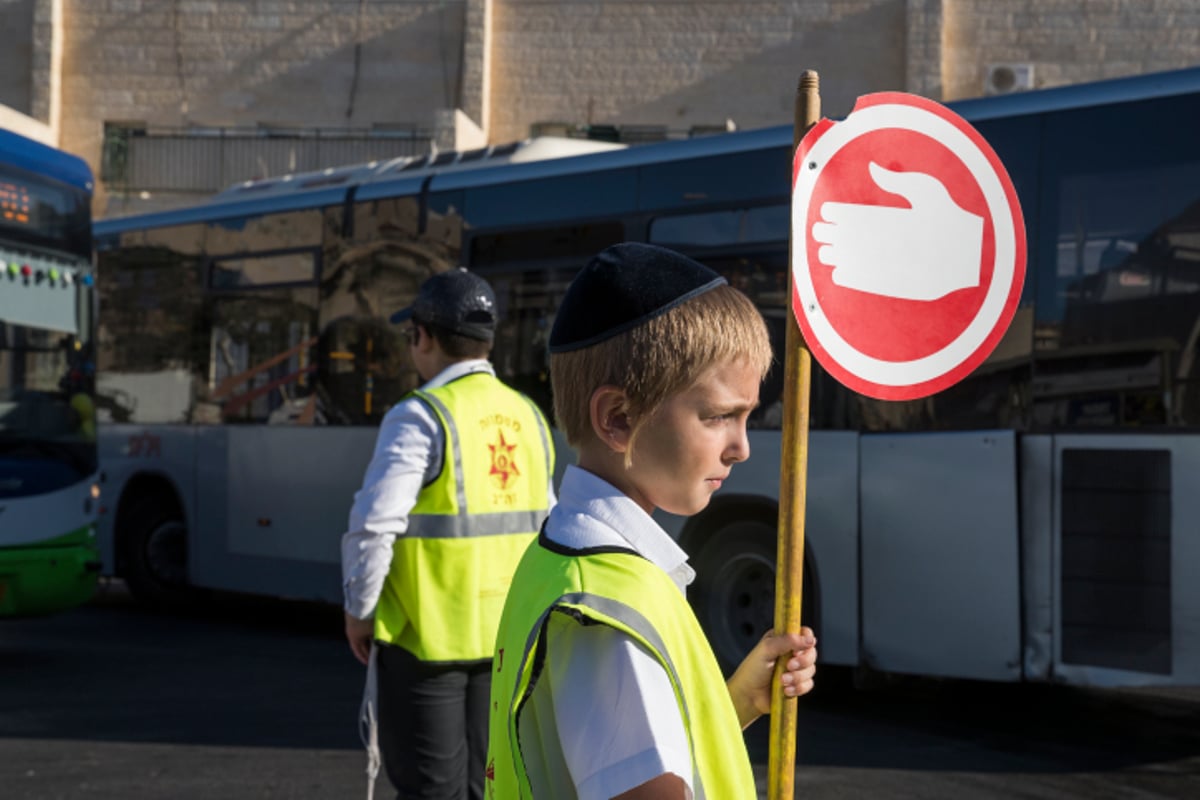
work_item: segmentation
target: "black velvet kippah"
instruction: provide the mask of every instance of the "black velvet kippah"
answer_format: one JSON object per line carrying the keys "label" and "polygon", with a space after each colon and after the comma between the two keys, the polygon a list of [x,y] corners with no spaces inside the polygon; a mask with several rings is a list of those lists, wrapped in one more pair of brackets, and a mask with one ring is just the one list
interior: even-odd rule
{"label": "black velvet kippah", "polygon": [[658,246],[638,243],[623,243],[609,247],[594,257],[573,279],[558,310],[549,339],[549,352],[558,353],[580,349],[596,344],[641,324],[696,296],[728,282],[709,268],[679,253]]}

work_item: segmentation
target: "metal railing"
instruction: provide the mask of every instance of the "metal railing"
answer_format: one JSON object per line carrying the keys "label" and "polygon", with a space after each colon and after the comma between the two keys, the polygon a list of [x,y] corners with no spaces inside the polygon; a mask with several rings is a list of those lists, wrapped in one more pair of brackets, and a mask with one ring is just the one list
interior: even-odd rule
{"label": "metal railing", "polygon": [[378,129],[281,128],[186,128],[140,127],[106,124],[100,177],[110,191],[139,192],[217,192],[241,181],[428,153],[431,149],[432,132],[420,128]]}

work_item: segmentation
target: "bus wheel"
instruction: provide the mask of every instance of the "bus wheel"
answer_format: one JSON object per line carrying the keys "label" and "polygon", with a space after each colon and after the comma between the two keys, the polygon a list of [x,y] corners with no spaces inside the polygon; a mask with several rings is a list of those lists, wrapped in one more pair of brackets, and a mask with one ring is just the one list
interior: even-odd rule
{"label": "bus wheel", "polygon": [[736,521],[718,529],[707,539],[694,563],[697,575],[692,594],[693,607],[723,670],[730,673],[774,624],[774,604],[776,565],[776,532],[774,527],[759,521]]}
{"label": "bus wheel", "polygon": [[186,605],[192,598],[192,592],[188,584],[187,559],[187,528],[179,513],[172,505],[152,496],[147,496],[139,499],[130,511],[124,534],[123,557],[123,576],[132,594],[139,602],[148,606],[162,608],[178,608]]}

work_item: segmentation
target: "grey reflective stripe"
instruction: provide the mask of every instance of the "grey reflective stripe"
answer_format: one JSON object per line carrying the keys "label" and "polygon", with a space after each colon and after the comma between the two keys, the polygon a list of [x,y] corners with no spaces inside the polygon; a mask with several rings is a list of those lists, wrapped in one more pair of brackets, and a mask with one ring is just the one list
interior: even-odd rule
{"label": "grey reflective stripe", "polygon": [[[648,620],[635,609],[612,599],[588,593],[581,592],[564,595],[557,600],[553,608],[564,604],[589,608],[622,623],[640,635],[651,647],[667,668],[675,686],[679,687],[678,700],[680,704],[692,762],[695,800],[702,800],[706,797],[696,757],[692,728],[682,681],[668,651],[656,630]],[[532,639],[526,646],[526,659],[533,644]],[[535,632],[540,631],[542,623],[540,618]]]}
{"label": "grey reflective stripe", "polygon": [[[434,406],[444,422],[448,440],[451,444],[453,477],[455,483],[457,496],[457,507],[462,514],[467,513],[467,506],[465,484],[463,477],[462,458],[456,424],[446,405],[440,399],[429,393],[420,391],[414,393]],[[444,535],[430,538],[446,538]]]}
{"label": "grey reflective stripe", "polygon": [[405,538],[423,538],[432,539],[478,537],[525,533],[533,534],[537,532],[547,514],[544,510],[487,513],[466,515],[409,514],[409,526]]}
{"label": "grey reflective stripe", "polygon": [[545,456],[546,468],[546,474],[549,480],[553,480],[551,443],[544,418],[540,410],[531,398],[522,394],[522,396],[531,407],[534,417],[538,424],[538,428]]}

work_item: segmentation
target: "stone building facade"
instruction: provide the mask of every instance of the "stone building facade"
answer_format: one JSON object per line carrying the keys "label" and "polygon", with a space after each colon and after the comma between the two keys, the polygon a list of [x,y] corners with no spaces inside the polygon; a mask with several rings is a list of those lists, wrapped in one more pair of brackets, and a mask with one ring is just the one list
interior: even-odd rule
{"label": "stone building facade", "polygon": [[[790,122],[796,81],[802,69],[816,69],[821,75],[823,110],[832,117],[847,113],[858,94],[901,89],[944,101],[1025,88],[1039,88],[1200,64],[1200,1],[1183,0],[0,0],[0,26],[15,34],[0,54],[0,102],[49,124],[62,147],[85,158],[101,176],[106,128],[154,126],[210,131],[227,127],[425,131],[442,148],[464,148],[525,138],[533,131],[608,125],[686,132],[734,127],[745,129]],[[101,184],[97,211],[108,208]]]}

